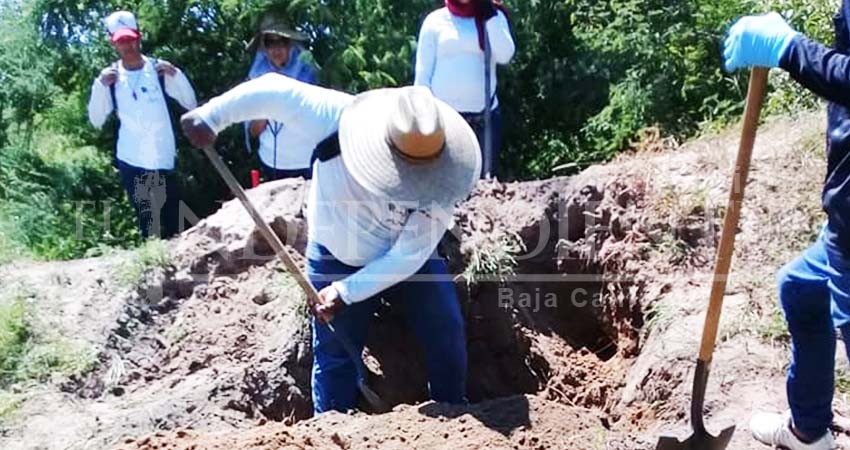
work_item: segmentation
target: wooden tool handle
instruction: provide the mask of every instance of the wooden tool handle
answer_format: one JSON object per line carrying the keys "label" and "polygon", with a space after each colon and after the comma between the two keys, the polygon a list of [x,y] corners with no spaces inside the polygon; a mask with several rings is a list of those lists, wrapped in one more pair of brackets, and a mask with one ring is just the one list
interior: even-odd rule
{"label": "wooden tool handle", "polygon": [[[281,241],[271,228],[262,218],[245,193],[241,186],[215,150],[211,147],[204,147],[204,151],[233,194],[238,198],[249,213],[265,238],[270,244],[280,259],[312,302],[320,303],[318,294],[312,285],[306,278],[294,262]],[[375,392],[366,385],[365,378],[368,370],[365,365],[360,354],[344,333],[340,333],[332,324],[326,324],[332,333],[342,345],[356,366],[358,375],[357,385],[367,402],[379,413],[389,411],[389,408]]]}
{"label": "wooden tool handle", "polygon": [[751,72],[745,109],[743,125],[738,154],[717,256],[708,309],[705,320],[699,356],[700,361],[711,362],[718,331],[719,321],[733,253],[735,237],[739,221],[744,193],[747,181],[754,142],[768,77],[768,68],[754,67]]}
{"label": "wooden tool handle", "polygon": [[234,195],[238,198],[249,213],[265,238],[282,262],[311,301],[315,303],[320,303],[318,294],[312,285],[305,277],[293,260],[279,238],[264,220],[248,198],[245,192],[216,151],[211,147],[205,147],[204,152]]}

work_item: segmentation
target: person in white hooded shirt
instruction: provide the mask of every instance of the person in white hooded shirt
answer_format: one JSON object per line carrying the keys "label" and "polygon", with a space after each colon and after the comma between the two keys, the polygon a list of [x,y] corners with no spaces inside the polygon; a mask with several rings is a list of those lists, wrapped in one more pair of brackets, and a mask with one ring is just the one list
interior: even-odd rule
{"label": "person in white hooded shirt", "polygon": [[97,128],[101,128],[111,113],[116,113],[120,123],[115,151],[115,163],[119,171],[122,183],[137,214],[141,234],[145,238],[156,236],[168,239],[178,232],[179,190],[173,175],[176,156],[176,146],[166,94],[188,110],[197,106],[194,90],[184,73],[169,62],[148,57],[141,53],[141,36],[135,16],[129,11],[117,11],[104,19],[111,43],[120,57],[118,61],[103,69],[93,83],[88,108],[89,121]]}

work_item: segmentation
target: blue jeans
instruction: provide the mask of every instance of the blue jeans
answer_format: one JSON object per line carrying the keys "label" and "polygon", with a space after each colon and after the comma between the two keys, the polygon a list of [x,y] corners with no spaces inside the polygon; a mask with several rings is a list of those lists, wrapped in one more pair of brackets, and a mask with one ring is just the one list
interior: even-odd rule
{"label": "blue jeans", "polygon": [[[379,297],[401,309],[424,349],[430,396],[435,401],[461,403],[465,401],[467,359],[464,323],[454,285],[449,277],[445,260],[435,257],[427,261],[417,273],[423,275],[444,275],[438,280],[421,281],[407,280],[395,285],[375,297],[345,307],[334,317],[333,324],[337,332],[350,341],[359,356],[365,343],[369,322],[380,304]],[[313,319],[313,347],[312,394],[315,413],[320,413],[332,410],[343,411],[355,408],[358,394],[358,368],[343,346],[328,327]],[[310,241],[307,247],[307,276],[317,290],[358,270],[335,259],[325,247]]]}
{"label": "blue jeans", "polygon": [[791,336],[792,350],[792,360],[788,371],[786,389],[795,427],[807,436],[817,438],[825,434],[832,420],[832,402],[834,391],[834,370],[836,343],[835,328],[841,329],[845,343],[850,344],[850,250],[831,247],[822,232],[816,243],[794,261],[782,268],[778,274],[779,296]]}
{"label": "blue jeans", "polygon": [[483,113],[461,113],[462,117],[466,120],[475,133],[479,143],[482,154],[482,169],[481,178],[484,178],[486,169],[489,161],[490,175],[494,178],[498,178],[499,168],[499,160],[502,141],[502,115],[498,107],[491,112],[490,130],[492,146],[491,153],[486,155],[485,142],[485,121]]}
{"label": "blue jeans", "polygon": [[179,185],[171,170],[152,170],[135,167],[120,160],[116,160],[116,165],[119,171],[121,182],[137,215],[140,232],[143,238],[156,237],[167,239],[173,236],[179,232],[179,208],[180,196]]}

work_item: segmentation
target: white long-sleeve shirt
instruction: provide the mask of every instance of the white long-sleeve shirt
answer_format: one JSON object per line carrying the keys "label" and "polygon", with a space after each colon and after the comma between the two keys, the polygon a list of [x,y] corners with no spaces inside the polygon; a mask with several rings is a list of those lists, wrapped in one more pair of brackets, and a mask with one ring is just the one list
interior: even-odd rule
{"label": "white long-sleeve shirt", "polygon": [[[423,22],[418,39],[414,84],[429,87],[437,98],[441,99],[458,111],[464,113],[477,113],[483,111],[486,105],[484,91],[485,84],[484,53],[479,46],[478,35],[474,18],[457,17],[451,14],[447,8],[443,7],[430,13]],[[497,11],[497,15],[488,20],[485,25],[491,48],[491,65],[490,69],[491,83],[491,97],[496,93],[496,64],[508,64],[514,54],[515,46],[507,19],[501,11]],[[492,108],[498,107],[498,100],[494,98]]]}
{"label": "white long-sleeve shirt", "polygon": [[[116,146],[116,155],[119,160],[136,167],[152,170],[170,170],[174,168],[176,153],[175,139],[166,103],[152,59],[144,57],[145,63],[141,69],[128,71],[120,61],[117,65],[118,77],[115,86],[115,96],[120,124]],[[99,77],[94,80],[88,106],[89,119],[93,126],[100,129],[113,109],[113,105],[109,87],[103,84]],[[164,82],[166,93],[188,110],[196,107],[197,103],[194,91],[189,81],[183,72],[178,69],[173,76],[165,75]]]}
{"label": "white long-sleeve shirt", "polygon": [[[315,147],[310,135],[301,132],[300,128],[291,126],[292,124],[273,121],[267,121],[266,127],[258,138],[259,144],[258,155],[263,164],[269,167],[285,170],[298,170],[310,168]],[[299,46],[295,45],[290,48],[288,64],[283,68],[276,68],[270,61],[265,51],[257,51],[248,77],[252,79],[269,73],[278,73],[311,84],[316,84],[316,69],[312,66],[310,54]]]}
{"label": "white long-sleeve shirt", "polygon": [[258,156],[264,165],[283,170],[300,170],[310,167],[311,158],[315,148],[309,148],[310,136],[300,132],[298,128],[291,128],[286,124],[270,120],[263,131],[259,136]]}
{"label": "white long-sleeve shirt", "polygon": [[[414,274],[433,253],[451,221],[451,213],[416,205],[398,203],[373,195],[358,184],[348,172],[340,157],[323,162],[315,162],[308,203],[309,239],[324,246],[339,260],[348,265],[361,267],[357,272],[333,284],[344,302],[349,304],[365,300]],[[268,74],[240,85],[197,109],[200,116],[216,134],[231,124],[264,118],[292,124],[312,139],[314,146],[337,131],[342,110],[355,98],[348,94],[308,84],[277,74]]]}

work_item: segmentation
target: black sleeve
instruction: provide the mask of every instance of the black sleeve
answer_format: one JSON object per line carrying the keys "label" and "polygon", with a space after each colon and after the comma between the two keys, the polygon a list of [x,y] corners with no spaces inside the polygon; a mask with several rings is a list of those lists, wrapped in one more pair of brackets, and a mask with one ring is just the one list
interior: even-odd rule
{"label": "black sleeve", "polygon": [[812,92],[828,101],[850,108],[850,56],[812,40],[802,35],[797,35],[779,62],[780,67],[787,71],[793,79]]}

